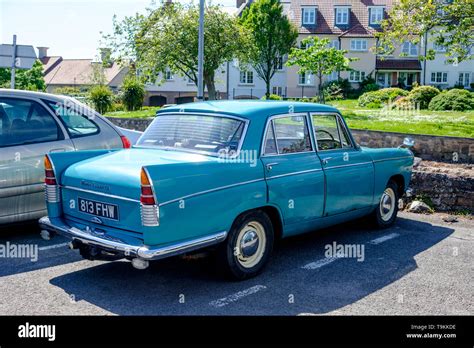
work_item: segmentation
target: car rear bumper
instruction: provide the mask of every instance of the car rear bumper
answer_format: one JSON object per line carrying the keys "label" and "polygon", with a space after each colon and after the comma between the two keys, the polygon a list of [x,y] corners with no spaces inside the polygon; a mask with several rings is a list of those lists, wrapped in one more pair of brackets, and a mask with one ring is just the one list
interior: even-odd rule
{"label": "car rear bumper", "polygon": [[64,236],[82,244],[95,247],[101,250],[112,252],[131,258],[137,258],[149,261],[173,256],[204,248],[221,242],[225,240],[227,236],[227,232],[222,232],[207,236],[191,240],[163,246],[149,246],[139,243],[139,241],[135,242],[126,241],[109,235],[95,232],[91,230],[82,230],[68,225],[63,219],[57,218],[51,219],[47,216],[40,219],[39,222],[41,229],[56,233]]}

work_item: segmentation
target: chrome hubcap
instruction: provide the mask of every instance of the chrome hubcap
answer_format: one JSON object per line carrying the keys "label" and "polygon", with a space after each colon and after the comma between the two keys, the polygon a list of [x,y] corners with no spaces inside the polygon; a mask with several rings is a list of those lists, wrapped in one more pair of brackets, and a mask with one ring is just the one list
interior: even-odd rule
{"label": "chrome hubcap", "polygon": [[253,221],[243,227],[240,232],[237,240],[235,253],[240,264],[246,268],[251,268],[258,264],[264,255],[266,238],[263,226],[259,222]]}
{"label": "chrome hubcap", "polygon": [[389,221],[392,216],[395,210],[395,206],[396,202],[395,201],[395,193],[392,188],[387,188],[384,192],[381,198],[379,206],[380,212],[381,217],[383,221]]}

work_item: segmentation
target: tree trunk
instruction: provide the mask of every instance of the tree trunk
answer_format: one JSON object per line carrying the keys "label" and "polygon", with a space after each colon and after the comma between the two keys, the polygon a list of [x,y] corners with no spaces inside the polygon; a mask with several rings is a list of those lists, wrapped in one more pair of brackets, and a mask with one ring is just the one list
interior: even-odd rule
{"label": "tree trunk", "polygon": [[319,83],[318,87],[319,97],[319,102],[323,104],[325,104],[324,92],[322,86],[323,85],[322,78],[323,78],[322,74],[319,74]]}
{"label": "tree trunk", "polygon": [[216,100],[216,93],[214,77],[214,73],[210,74],[206,74],[204,77],[205,86],[207,87],[208,95],[208,100]]}

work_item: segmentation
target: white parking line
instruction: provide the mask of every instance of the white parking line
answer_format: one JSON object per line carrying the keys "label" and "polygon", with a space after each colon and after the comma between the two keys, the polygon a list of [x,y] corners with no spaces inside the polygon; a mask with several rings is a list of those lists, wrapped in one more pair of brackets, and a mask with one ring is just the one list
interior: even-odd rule
{"label": "white parking line", "polygon": [[391,239],[398,237],[400,235],[397,233],[392,233],[378,238],[377,238],[369,242],[369,244],[371,244],[376,245],[384,242]]}
{"label": "white parking line", "polygon": [[302,267],[303,269],[312,270],[320,268],[333,262],[337,260],[339,258],[333,257],[331,258],[327,258],[323,259],[313,262],[309,263]]}
{"label": "white parking line", "polygon": [[266,286],[261,285],[257,285],[245,290],[244,290],[223,298],[210,302],[209,305],[218,308],[220,308],[237,301],[245,297],[266,289]]}
{"label": "white parking line", "polygon": [[42,247],[39,248],[39,251],[43,251],[48,250],[55,249],[68,246],[69,243],[60,243],[62,244],[58,244]]}

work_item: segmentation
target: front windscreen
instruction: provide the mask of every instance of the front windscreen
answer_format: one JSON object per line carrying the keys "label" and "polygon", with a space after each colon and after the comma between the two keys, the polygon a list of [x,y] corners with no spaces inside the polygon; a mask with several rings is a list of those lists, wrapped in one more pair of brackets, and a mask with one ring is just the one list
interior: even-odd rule
{"label": "front windscreen", "polygon": [[171,114],[169,115],[159,115],[147,129],[138,142],[137,146],[162,148],[213,154],[217,155],[223,151],[237,151],[242,137],[245,126],[245,122],[241,120],[228,117],[203,115],[185,114]]}

